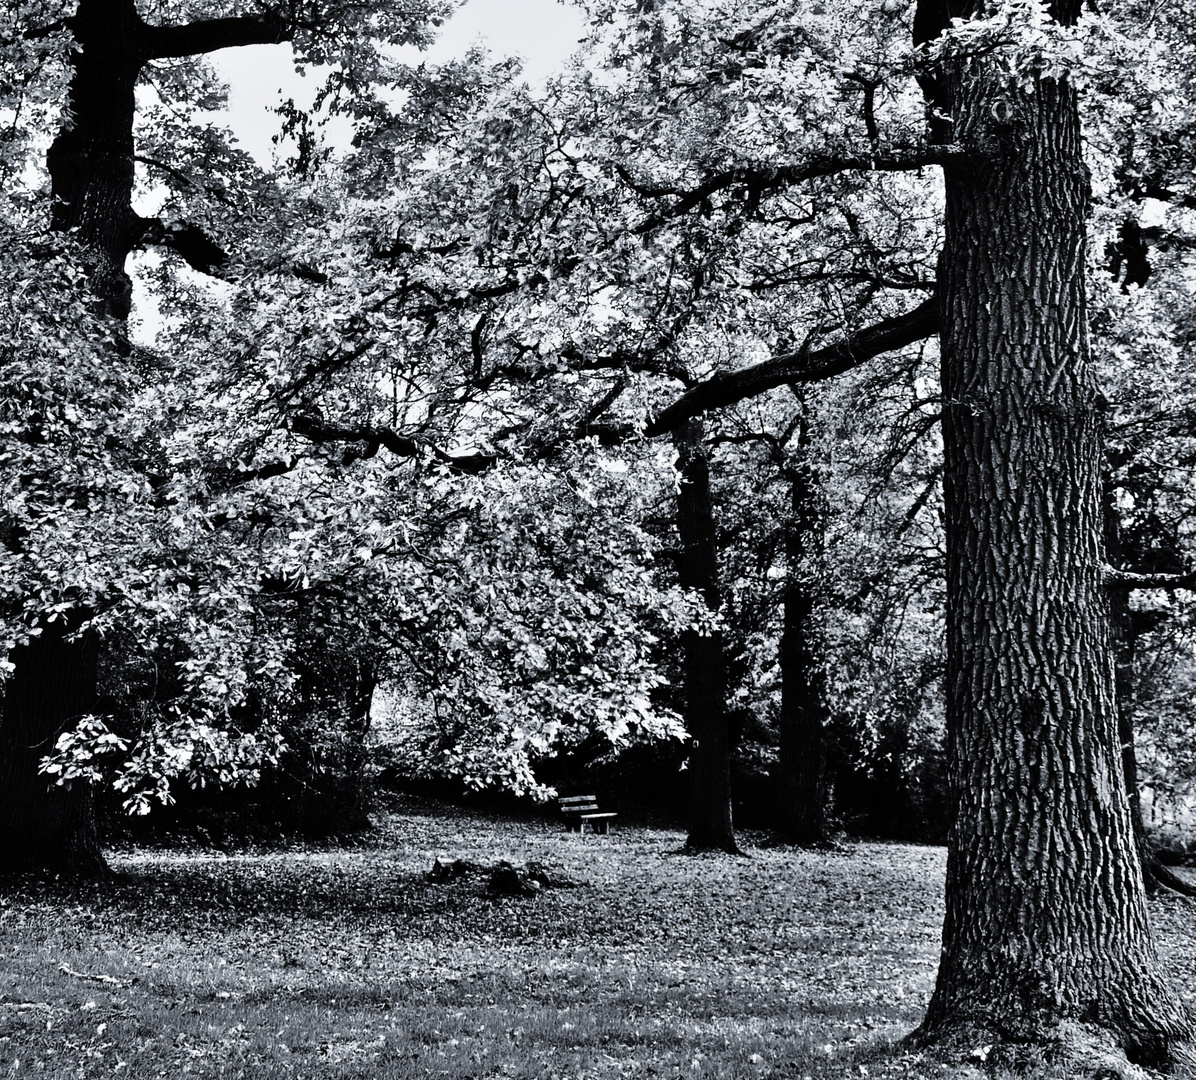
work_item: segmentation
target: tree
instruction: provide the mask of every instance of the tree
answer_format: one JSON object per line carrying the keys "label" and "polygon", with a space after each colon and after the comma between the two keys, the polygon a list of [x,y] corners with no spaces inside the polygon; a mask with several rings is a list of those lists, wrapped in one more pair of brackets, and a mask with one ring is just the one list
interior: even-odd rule
{"label": "tree", "polygon": [[[152,27],[142,20],[132,0],[85,0],[57,26],[31,28],[35,35],[66,26],[76,41],[65,119],[48,153],[53,229],[74,234],[84,247],[99,311],[118,321],[126,319],[131,308],[131,286],[124,268],[125,258],[146,230],[132,209],[134,174],[134,89],[143,68],[149,61],[236,44],[281,40],[284,34],[281,18],[247,18],[175,28]],[[5,852],[7,865],[35,860],[85,873],[101,873],[105,869],[96,836],[90,786],[85,780],[49,793],[35,768],[41,755],[74,720],[95,711],[97,670],[95,634],[86,627],[92,613],[83,609],[37,624],[26,643],[9,655],[14,668],[7,687],[0,753],[9,772],[0,807],[9,838],[23,837],[19,845],[10,839]],[[119,330],[114,348],[129,351]]]}
{"label": "tree", "polygon": [[[1160,862],[1143,821],[1136,730],[1156,710],[1156,700],[1168,696],[1165,686],[1187,646],[1186,603],[1176,592],[1191,587],[1188,479],[1193,460],[1191,442],[1190,351],[1182,330],[1186,301],[1184,290],[1171,280],[1184,266],[1183,260],[1165,260],[1156,274],[1144,252],[1136,258],[1145,276],[1137,295],[1104,297],[1102,330],[1095,342],[1112,413],[1109,421],[1104,482],[1106,546],[1109,563],[1116,571],[1109,579],[1111,624],[1115,655],[1115,684],[1126,782],[1140,858],[1149,892],[1162,887],[1193,895],[1193,887]],[[1133,348],[1134,364],[1127,369],[1123,361],[1126,348]],[[1143,324],[1154,328],[1151,334],[1142,333]]]}
{"label": "tree", "polygon": [[[32,222],[8,204],[4,220],[11,227],[4,253],[6,277],[15,286],[3,297],[6,331],[0,350],[0,387],[4,508],[0,523],[6,586],[3,607],[7,678],[3,685],[3,724],[0,728],[0,771],[4,780],[0,817],[5,827],[0,852],[7,867],[43,857],[47,865],[101,870],[93,804],[86,786],[52,789],[38,771],[39,760],[54,749],[54,740],[74,718],[93,712],[99,645],[97,630],[86,622],[104,570],[77,553],[98,550],[112,535],[113,521],[138,485],[130,476],[122,447],[129,432],[125,422],[134,384],[128,371],[110,363],[111,330],[95,314],[76,247],[60,238],[38,234]],[[39,267],[35,278],[26,278],[30,264]],[[124,524],[139,517],[135,505]]]}
{"label": "tree", "polygon": [[[1075,1040],[1085,1053],[1088,1025],[1138,1063],[1166,1062],[1192,1029],[1163,977],[1153,948],[1121,764],[1104,580],[1099,401],[1086,335],[1086,230],[1089,195],[1075,86],[1065,76],[1036,73],[1020,86],[977,59],[946,64],[928,83],[928,107],[950,118],[949,135],[974,157],[970,167],[946,166],[946,236],[938,273],[942,320],[948,623],[948,737],[955,814],[950,833],[943,954],[936,987],[918,1038],[999,1040],[1007,1031],[1033,1043]],[[1079,15],[1079,6],[1055,5],[1051,16],[1066,26]],[[927,25],[924,4],[914,28],[931,38],[946,26]]]}
{"label": "tree", "polygon": [[685,723],[690,737],[690,798],[687,847],[693,850],[719,850],[738,854],[732,821],[729,732],[726,689],[727,673],[722,632],[718,625],[721,603],[708,453],[701,421],[689,420],[674,430],[673,437],[678,459],[677,525],[680,544],[678,563],[680,585],[700,595],[707,615],[682,633]]}
{"label": "tree", "polygon": [[788,841],[809,846],[827,845],[827,794],[825,732],[828,715],[825,679],[826,645],[818,583],[825,553],[826,503],[815,463],[810,459],[811,423],[805,400],[799,400],[802,411],[797,420],[796,444],[784,469],[790,492],[789,518],[785,528],[786,576],[783,604],[783,627],[780,645],[782,678],[777,777],[777,828]]}
{"label": "tree", "polygon": [[[1119,1050],[1138,1063],[1182,1059],[1191,1023],[1162,976],[1151,938],[1121,767],[1108,630],[1101,504],[1100,409],[1087,335],[1086,233],[1090,195],[1081,139],[1078,87],[1053,48],[1076,22],[1079,4],[1000,8],[986,21],[972,7],[921,3],[913,23],[917,45],[932,43],[919,70],[946,184],[944,248],[937,267],[937,302],[844,336],[839,344],[813,347],[714,378],[694,388],[657,423],[671,429],[686,416],[797,378],[822,378],[938,328],[941,346],[947,542],[947,719],[954,818],[950,836],[943,958],[934,995],[917,1040],[962,1047],[1003,1043],[1040,1044],[1079,1058]],[[747,166],[659,194],[678,213],[751,173]],[[759,175],[803,177],[801,166],[773,167]],[[876,148],[880,129],[872,115],[869,133]]]}
{"label": "tree", "polygon": [[[124,265],[132,249],[150,242],[171,248],[197,269],[214,273],[226,264],[228,255],[193,223],[144,219],[134,212],[136,87],[155,63],[209,53],[221,48],[300,39],[304,56],[318,62],[361,62],[360,78],[377,68],[377,41],[418,42],[425,40],[431,11],[420,7],[368,17],[368,35],[352,7],[327,9],[316,22],[303,22],[291,7],[266,8],[260,14],[186,20],[185,5],[159,14],[183,20],[162,24],[145,21],[133,0],[80,0],[74,5],[49,5],[38,25],[21,27],[26,40],[73,41],[66,68],[69,73],[57,134],[45,158],[50,178],[50,223],[54,230],[70,234],[81,245],[98,315],[107,320],[113,365],[122,365],[131,351],[123,324],[131,312],[131,284]],[[73,722],[96,711],[95,609],[69,593],[54,597],[11,652],[0,750],[9,780],[0,796],[0,818],[9,826],[3,861],[61,864],[81,873],[103,873],[105,868],[96,838],[89,783],[83,774],[47,793],[33,769],[38,759]],[[35,92],[37,70],[25,66],[16,70],[20,95],[40,104],[45,90]],[[28,539],[9,529],[13,553],[21,554]],[[180,86],[167,72],[157,86],[166,95]]]}

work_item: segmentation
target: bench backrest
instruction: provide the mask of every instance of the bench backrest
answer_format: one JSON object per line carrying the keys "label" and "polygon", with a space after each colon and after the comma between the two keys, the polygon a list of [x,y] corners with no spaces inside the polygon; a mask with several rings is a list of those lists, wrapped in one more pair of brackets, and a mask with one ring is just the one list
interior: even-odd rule
{"label": "bench backrest", "polygon": [[598,806],[595,795],[585,795],[584,796],[562,797],[558,801],[562,813],[568,814],[597,812]]}

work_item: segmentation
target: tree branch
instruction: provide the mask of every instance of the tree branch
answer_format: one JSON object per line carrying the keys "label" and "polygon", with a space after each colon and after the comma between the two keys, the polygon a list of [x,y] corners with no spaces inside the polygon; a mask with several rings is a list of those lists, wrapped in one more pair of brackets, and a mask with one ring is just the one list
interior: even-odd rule
{"label": "tree branch", "polygon": [[198,272],[214,277],[222,277],[229,258],[227,253],[197,226],[189,224],[176,224],[167,226],[159,219],[140,219],[144,230],[141,240],[142,244],[160,246],[176,252],[189,265]]}
{"label": "tree branch", "polygon": [[783,354],[741,370],[717,374],[686,392],[647,426],[644,435],[650,438],[664,434],[686,419],[708,410],[727,406],[785,384],[816,382],[844,373],[883,353],[902,348],[935,334],[939,327],[938,298],[931,297],[906,314],[885,320],[815,351],[806,346],[794,353]]}
{"label": "tree branch", "polygon": [[327,424],[319,417],[310,413],[303,413],[291,418],[291,431],[317,444],[338,443],[366,443],[364,451],[346,450],[343,463],[347,465],[361,458],[373,457],[382,446],[399,457],[415,457],[426,448],[436,459],[458,473],[475,475],[484,471],[496,462],[495,455],[482,453],[465,455],[452,455],[434,446],[423,444],[408,436],[401,435],[391,429],[370,427],[343,427]]}
{"label": "tree branch", "polygon": [[144,26],[141,32],[141,52],[146,60],[177,58],[213,52],[225,48],[257,44],[276,44],[290,40],[292,28],[280,9],[275,8],[258,15],[248,15],[199,21],[177,26]]}
{"label": "tree branch", "polygon": [[1105,584],[1109,587],[1122,590],[1145,589],[1170,589],[1196,590],[1196,572],[1183,574],[1163,573],[1137,573],[1119,569],[1106,565],[1104,569]]}
{"label": "tree branch", "polygon": [[[26,40],[41,40],[49,37],[53,34],[71,29],[72,22],[71,18],[63,18],[50,23],[25,29],[20,36]],[[1,39],[4,45],[8,45],[16,39],[10,37]]]}
{"label": "tree branch", "polygon": [[893,172],[910,171],[960,160],[966,153],[956,144],[947,144],[905,149],[877,150],[873,152],[817,157],[800,165],[765,168],[735,168],[716,173],[695,188],[683,189],[669,185],[655,185],[639,182],[621,165],[616,166],[619,175],[632,190],[644,197],[655,198],[675,197],[676,201],[667,208],[641,222],[631,232],[641,235],[668,221],[700,206],[714,194],[732,187],[744,186],[756,194],[789,187],[810,180],[853,171]]}

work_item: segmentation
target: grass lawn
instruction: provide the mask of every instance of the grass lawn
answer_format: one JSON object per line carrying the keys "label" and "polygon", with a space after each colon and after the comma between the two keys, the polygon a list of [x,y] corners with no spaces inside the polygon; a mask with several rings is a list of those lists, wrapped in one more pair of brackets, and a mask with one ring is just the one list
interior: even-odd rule
{"label": "grass lawn", "polygon": [[[441,1078],[445,1080],[639,1078],[959,1077],[974,1072],[931,1065],[891,1045],[916,1024],[931,988],[937,961],[944,852],[935,848],[858,842],[839,854],[756,847],[748,858],[682,856],[678,831],[621,826],[606,836],[568,834],[549,824],[472,816],[435,805],[415,804],[384,818],[366,844],[348,849],[299,848],[282,852],[119,852],[111,861],[125,878],[82,895],[34,883],[3,886],[0,902],[0,1080],[32,1075],[62,1077]],[[424,877],[437,855],[481,863],[537,861],[577,883],[524,899],[487,897],[484,874],[434,884]],[[1192,904],[1165,898],[1151,902],[1164,951],[1181,988],[1196,989]]]}

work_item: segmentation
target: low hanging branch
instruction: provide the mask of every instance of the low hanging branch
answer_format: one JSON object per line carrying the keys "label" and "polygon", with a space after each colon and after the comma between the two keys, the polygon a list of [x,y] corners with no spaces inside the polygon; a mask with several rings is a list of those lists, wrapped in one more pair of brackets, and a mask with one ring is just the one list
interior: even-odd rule
{"label": "low hanging branch", "polygon": [[938,298],[931,297],[906,314],[885,320],[820,349],[803,348],[795,352],[779,355],[742,370],[717,374],[691,388],[647,426],[643,435],[650,438],[665,434],[682,422],[702,412],[731,405],[788,383],[804,383],[821,381],[846,372],[881,354],[903,348],[936,334],[939,328]]}

